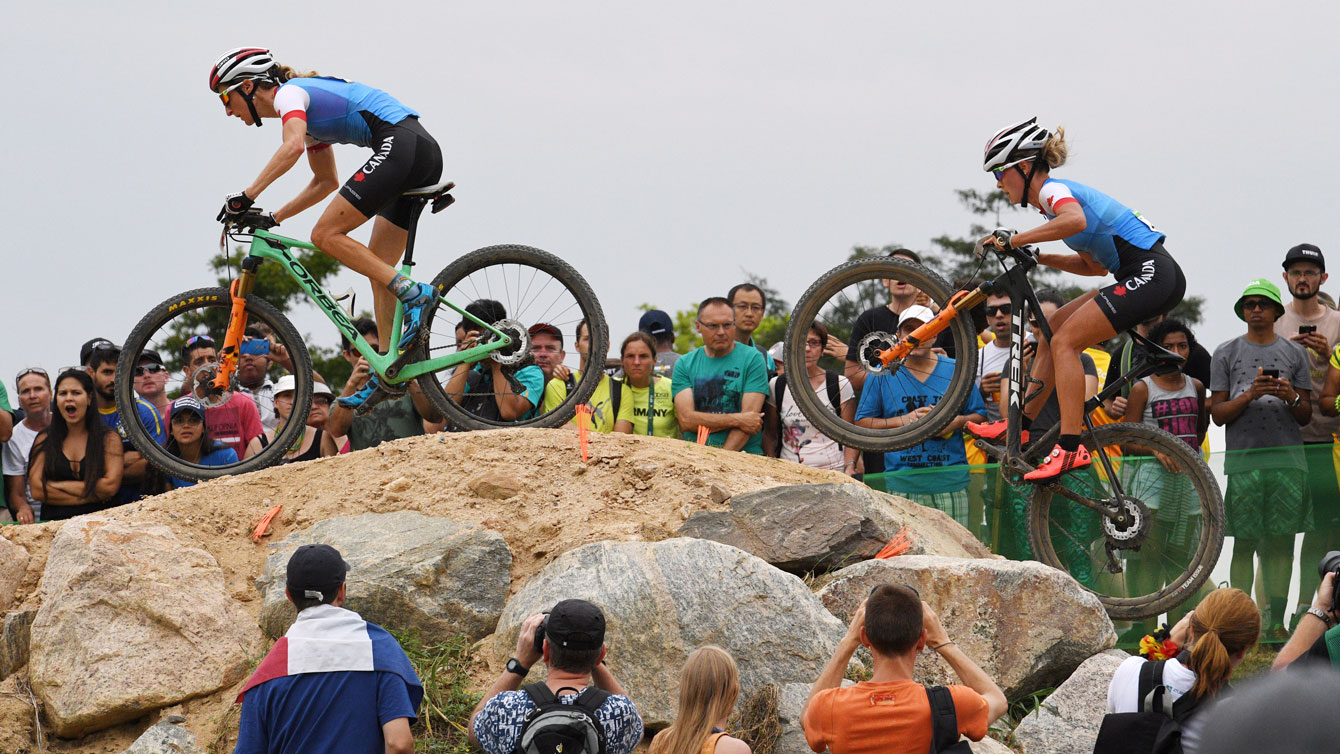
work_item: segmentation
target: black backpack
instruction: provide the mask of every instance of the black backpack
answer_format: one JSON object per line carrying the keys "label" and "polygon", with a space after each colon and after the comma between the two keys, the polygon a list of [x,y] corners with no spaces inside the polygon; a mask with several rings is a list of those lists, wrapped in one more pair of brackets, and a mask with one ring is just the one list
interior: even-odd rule
{"label": "black backpack", "polygon": [[958,728],[955,708],[952,695],[948,688],[942,686],[926,687],[930,704],[933,738],[930,754],[971,754],[972,750],[968,742],[962,740]]}
{"label": "black backpack", "polygon": [[528,713],[521,729],[515,754],[606,754],[606,737],[602,726],[595,716],[595,712],[610,696],[610,692],[591,686],[581,691],[571,704],[562,703],[544,682],[525,685],[522,689],[535,704],[535,709]]}
{"label": "black backpack", "polygon": [[[836,415],[841,416],[840,386],[838,376],[835,372],[825,370],[825,386],[828,399]],[[780,416],[782,409],[782,399],[786,389],[786,374],[777,376],[774,386],[774,402],[779,418],[777,425],[776,437],[777,447],[781,448],[782,426]]]}
{"label": "black backpack", "polygon": [[1138,688],[1140,711],[1127,713],[1109,713],[1104,716],[1095,745],[1094,754],[1178,754],[1182,752],[1182,724],[1201,701],[1190,693],[1185,694],[1174,703],[1162,680],[1166,660],[1145,662],[1140,668]]}

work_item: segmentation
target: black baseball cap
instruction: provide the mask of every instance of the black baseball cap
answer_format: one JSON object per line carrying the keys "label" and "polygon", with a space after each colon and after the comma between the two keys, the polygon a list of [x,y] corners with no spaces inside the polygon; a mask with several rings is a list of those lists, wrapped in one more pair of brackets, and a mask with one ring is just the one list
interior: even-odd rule
{"label": "black baseball cap", "polygon": [[884,255],[888,257],[899,256],[906,257],[919,264],[922,262],[920,255],[910,249],[900,248],[888,252]]}
{"label": "black baseball cap", "polygon": [[309,544],[300,546],[291,557],[287,566],[286,585],[290,593],[297,597],[317,598],[313,595],[307,594],[309,590],[327,596],[345,582],[349,566],[334,547],[326,544]]}
{"label": "black baseball cap", "polygon": [[641,316],[638,325],[638,330],[654,337],[673,335],[673,324],[669,315],[663,310],[654,309],[646,312]]}
{"label": "black baseball cap", "polygon": [[164,362],[159,354],[156,350],[146,349],[140,353],[139,360],[140,364],[147,362],[163,366]]}
{"label": "black baseball cap", "polygon": [[88,366],[93,352],[97,350],[121,351],[119,346],[104,338],[95,338],[86,342],[80,349],[80,362],[81,366]]}
{"label": "black baseball cap", "polygon": [[600,608],[588,601],[577,599],[568,599],[557,603],[551,611],[545,623],[545,636],[552,643],[567,649],[580,650],[589,650],[598,649],[603,646],[605,630],[605,618]]}
{"label": "black baseball cap", "polygon": [[1282,266],[1286,269],[1293,263],[1301,261],[1305,261],[1312,262],[1318,265],[1321,271],[1325,273],[1325,266],[1324,257],[1320,249],[1315,245],[1308,243],[1302,243],[1293,247],[1287,252]]}

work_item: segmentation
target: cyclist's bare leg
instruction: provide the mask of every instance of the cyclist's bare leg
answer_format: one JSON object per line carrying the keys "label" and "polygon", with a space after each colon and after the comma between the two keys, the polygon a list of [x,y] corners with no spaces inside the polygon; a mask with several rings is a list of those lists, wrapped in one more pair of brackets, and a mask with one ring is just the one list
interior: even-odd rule
{"label": "cyclist's bare leg", "polygon": [[387,288],[397,273],[391,264],[379,257],[373,250],[350,237],[348,233],[366,223],[368,218],[356,209],[344,198],[337,194],[319,219],[311,234],[312,241],[317,247],[349,268],[369,278],[372,283],[372,287],[380,341],[384,347],[390,347],[391,341],[384,329],[389,329],[393,314],[386,317],[384,326],[382,311],[379,305],[383,294],[394,298]]}
{"label": "cyclist's bare leg", "polygon": [[[408,231],[395,225],[382,216],[375,217],[368,247],[377,258],[389,266],[393,266],[402,258],[408,239]],[[374,310],[380,342],[389,344],[398,339],[399,333],[391,332],[396,308],[400,303],[393,293],[384,285],[373,285]]]}
{"label": "cyclist's bare leg", "polygon": [[[1036,417],[1046,403],[1055,386],[1051,348],[1049,343],[1040,341],[1037,345],[1032,372],[1032,378],[1042,381],[1042,390],[1036,399],[1025,404],[1023,413],[1030,421]],[[1097,290],[1082,294],[1059,309],[1047,320],[1054,334],[1086,303],[1096,297]],[[1034,390],[1030,386],[1025,386],[1024,391],[1025,397]]]}
{"label": "cyclist's bare leg", "polygon": [[1086,348],[1113,337],[1115,330],[1096,302],[1090,300],[1083,303],[1053,334],[1051,348],[1056,387],[1061,415],[1060,429],[1061,435],[1079,435],[1082,429],[1085,380],[1080,354]]}

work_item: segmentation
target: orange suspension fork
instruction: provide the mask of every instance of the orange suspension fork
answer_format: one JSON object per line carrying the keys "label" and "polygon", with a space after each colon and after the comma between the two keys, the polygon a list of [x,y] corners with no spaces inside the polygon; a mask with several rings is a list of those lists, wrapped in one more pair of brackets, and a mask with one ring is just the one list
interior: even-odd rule
{"label": "orange suspension fork", "polygon": [[253,290],[255,279],[255,272],[244,269],[239,278],[233,281],[230,287],[230,294],[232,298],[232,304],[229,323],[220,357],[220,367],[211,386],[218,391],[225,391],[229,389],[232,377],[237,369],[240,344],[243,338],[247,322],[246,297]]}
{"label": "orange suspension fork", "polygon": [[951,296],[949,301],[932,320],[919,327],[905,339],[888,349],[881,351],[877,356],[886,368],[894,361],[904,358],[915,348],[926,342],[933,342],[936,337],[950,325],[951,321],[961,313],[981,304],[987,297],[985,292],[980,287],[971,291],[960,291]]}

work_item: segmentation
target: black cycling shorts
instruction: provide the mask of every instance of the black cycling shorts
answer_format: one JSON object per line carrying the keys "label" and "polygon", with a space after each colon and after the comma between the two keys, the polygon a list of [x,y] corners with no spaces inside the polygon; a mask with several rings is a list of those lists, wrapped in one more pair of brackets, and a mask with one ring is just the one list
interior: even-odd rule
{"label": "black cycling shorts", "polygon": [[412,202],[399,196],[405,191],[438,183],[441,178],[443,163],[439,146],[420,124],[416,117],[408,117],[396,124],[388,124],[364,112],[373,134],[375,153],[340,189],[340,194],[366,217],[380,215],[402,229],[408,229]]}
{"label": "black cycling shorts", "polygon": [[1151,249],[1123,255],[1128,261],[1115,273],[1116,283],[1100,289],[1095,300],[1117,333],[1123,332],[1152,317],[1169,312],[1183,299],[1186,285],[1184,274],[1176,262],[1158,241]]}

